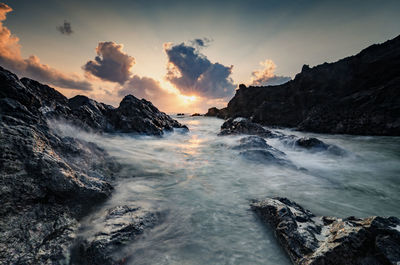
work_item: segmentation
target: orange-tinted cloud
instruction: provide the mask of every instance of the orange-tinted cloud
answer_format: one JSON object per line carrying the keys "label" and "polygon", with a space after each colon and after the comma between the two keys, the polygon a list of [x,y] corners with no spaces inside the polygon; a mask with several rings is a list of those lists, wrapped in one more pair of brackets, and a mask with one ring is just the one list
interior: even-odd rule
{"label": "orange-tinted cloud", "polygon": [[100,42],[97,47],[96,50],[97,55],[94,60],[88,61],[82,68],[89,74],[97,77],[103,80],[107,81],[116,82],[122,85],[124,83],[130,78],[131,74],[130,69],[135,63],[134,57],[130,56],[122,51],[124,45],[115,43],[115,42],[110,41],[108,42]]}
{"label": "orange-tinted cloud", "polygon": [[276,65],[272,60],[268,59],[260,63],[260,65],[263,66],[263,69],[257,70],[252,72],[252,76],[250,85],[262,86],[273,85],[277,85],[290,81],[291,79],[290,77],[282,76],[278,76],[275,74],[276,66]]}
{"label": "orange-tinted cloud", "polygon": [[20,49],[19,38],[11,33],[9,29],[3,25],[3,21],[5,21],[7,13],[11,12],[12,8],[3,3],[0,3],[0,64],[6,68],[20,75],[28,76],[28,77],[63,88],[83,90],[91,90],[91,84],[85,80],[80,80],[78,76],[71,74],[66,74],[51,67],[45,64],[42,64],[37,56],[33,55],[26,59],[22,58]]}

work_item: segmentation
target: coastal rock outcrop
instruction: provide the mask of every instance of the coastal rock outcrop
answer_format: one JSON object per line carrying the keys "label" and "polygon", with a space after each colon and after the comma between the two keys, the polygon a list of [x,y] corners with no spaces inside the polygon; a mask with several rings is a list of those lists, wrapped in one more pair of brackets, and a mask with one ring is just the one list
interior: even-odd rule
{"label": "coastal rock outcrop", "polygon": [[218,135],[222,136],[227,135],[246,134],[251,135],[255,135],[263,137],[275,137],[276,135],[270,131],[266,129],[265,129],[260,125],[252,122],[248,119],[239,117],[234,119],[232,118],[229,119],[222,124],[220,133]]}
{"label": "coastal rock outcrop", "polygon": [[65,137],[59,134],[49,126],[49,120],[57,120],[70,123],[81,129],[94,130],[100,132],[112,132],[116,131],[131,132],[159,135],[165,130],[184,126],[156,109],[150,102],[129,96],[125,97],[118,108],[103,104],[79,95],[69,100],[54,89],[48,86],[27,78],[18,79],[16,75],[0,67],[0,204],[0,264],[68,264],[70,256],[69,252],[78,229],[80,219],[89,213],[93,207],[105,201],[110,195],[113,189],[112,184],[121,167],[107,152],[93,143],[70,137]]}
{"label": "coastal rock outcrop", "polygon": [[227,113],[226,108],[219,109],[215,107],[211,107],[213,108],[209,108],[206,114],[204,114],[204,116],[213,117],[221,118],[222,119],[226,119],[227,117]]}
{"label": "coastal rock outcrop", "polygon": [[336,133],[366,135],[400,135],[400,79],[399,75],[400,55],[400,36],[383,43],[370,46],[354,56],[348,57],[333,63],[326,63],[313,67],[304,66],[301,71],[293,80],[281,85],[261,87],[257,87],[241,85],[225,110],[227,118],[245,117],[254,122],[269,126],[279,126],[296,128],[300,130],[322,133]]}
{"label": "coastal rock outcrop", "polygon": [[78,239],[73,251],[73,259],[71,264],[82,265],[100,264],[104,265],[123,264],[129,257],[129,253],[124,252],[124,247],[135,239],[139,235],[143,233],[145,229],[151,229],[159,220],[158,214],[133,205],[123,205],[107,209],[103,212],[97,213],[90,221],[91,225],[95,224],[96,230],[90,232],[93,234]]}
{"label": "coastal rock outcrop", "polygon": [[392,264],[394,265],[400,263],[400,220],[395,217],[376,217],[360,218],[350,217],[342,219],[334,217],[316,216],[296,203],[286,198],[269,198],[264,200],[251,203],[252,210],[260,217],[261,221],[270,225],[274,230],[277,238],[279,242],[288,254],[294,264],[301,265],[334,265],[339,264],[343,265]]}

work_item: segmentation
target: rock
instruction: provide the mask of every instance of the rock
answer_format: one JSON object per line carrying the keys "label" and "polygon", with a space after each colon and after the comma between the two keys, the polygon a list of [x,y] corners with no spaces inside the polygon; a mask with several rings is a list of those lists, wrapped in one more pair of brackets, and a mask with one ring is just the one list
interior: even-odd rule
{"label": "rock", "polygon": [[115,108],[109,105],[103,103],[99,103],[85,96],[78,95],[68,100],[68,105],[72,111],[75,117],[64,117],[65,119],[70,121],[81,128],[84,128],[88,130],[93,130],[99,132],[110,132],[114,130],[114,125],[109,122],[108,116],[111,115],[111,112],[115,111]]}
{"label": "rock", "polygon": [[100,214],[98,214],[90,221],[90,225],[94,225],[97,228],[93,235],[85,235],[85,238],[80,238],[74,249],[71,264],[87,265],[96,264],[110,265],[115,264],[121,264],[129,258],[129,253],[123,251],[123,247],[132,242],[138,235],[142,234],[144,230],[152,227],[158,222],[159,214],[144,210],[143,208],[131,205],[124,205],[111,208]]}
{"label": "rock", "polygon": [[195,113],[191,115],[193,117],[202,116],[200,113]]}
{"label": "rock", "polygon": [[109,113],[107,118],[113,127],[113,131],[122,132],[133,132],[152,135],[162,135],[164,131],[171,131],[175,128],[181,128],[185,130],[189,130],[186,126],[181,124],[164,113],[159,111],[152,103],[144,99],[140,100],[131,95],[129,95],[124,97],[119,106],[119,107]]}
{"label": "rock", "polygon": [[186,114],[182,113],[177,113],[177,116],[184,116]]}
{"label": "rock", "polygon": [[203,116],[215,117],[219,118],[224,119],[227,117],[226,108],[221,109],[215,108],[217,107],[213,107],[207,110],[209,111]]}
{"label": "rock", "polygon": [[324,142],[316,138],[311,138],[307,137],[297,138],[299,137],[292,135],[288,135],[290,136],[282,136],[280,137],[282,142],[289,146],[300,149],[305,149],[312,152],[319,152],[324,151],[334,155],[345,155],[346,151],[339,147],[334,145],[324,143]]}
{"label": "rock", "polygon": [[249,120],[245,118],[230,118],[226,122],[225,121],[221,127],[221,131],[218,135],[222,136],[227,135],[244,134],[253,135],[257,135],[263,137],[275,137],[275,134],[268,130],[264,129],[261,125],[254,123]]}
{"label": "rock", "polygon": [[400,62],[400,35],[393,39],[381,44],[368,47],[355,56],[348,57],[333,63],[325,63],[312,68],[305,66],[295,79],[284,84],[275,86],[257,87],[241,85],[225,110],[227,118],[242,117],[249,118],[253,122],[268,126],[279,126],[320,133],[334,133],[364,135],[400,135],[400,80],[397,68]]}
{"label": "rock", "polygon": [[272,149],[273,147],[268,144],[267,144],[266,140],[261,137],[257,136],[248,136],[241,138],[239,141],[240,144],[237,146],[233,147],[233,149],[237,149],[241,150],[246,149]]}
{"label": "rock", "polygon": [[252,162],[275,165],[285,166],[289,166],[293,167],[293,164],[285,159],[285,153],[282,152],[267,144],[267,142],[262,138],[258,136],[249,136],[243,138],[239,140],[239,145],[233,147],[233,149],[240,150],[242,151],[238,154]]}
{"label": "rock", "polygon": [[128,132],[137,132],[160,135],[165,130],[183,126],[155,108],[150,102],[126,96],[117,109],[82,96],[78,96],[69,100],[51,87],[26,78],[19,80],[17,76],[0,67],[0,205],[0,264],[68,264],[72,244],[79,226],[79,220],[95,207],[109,198],[113,189],[111,184],[121,168],[103,149],[92,143],[69,137],[64,137],[49,127],[49,119],[55,119],[69,122],[81,128],[105,132],[123,131]]}
{"label": "rock", "polygon": [[303,265],[333,265],[338,264],[345,265],[390,264],[398,264],[400,261],[400,220],[395,217],[384,218],[382,217],[370,217],[361,219],[353,217],[349,217],[344,219],[333,217],[320,217],[316,216],[296,203],[285,198],[269,198],[265,200],[253,202],[251,205],[252,210],[256,212],[262,222],[270,224],[275,231],[276,236],[279,242],[288,254],[294,264]]}

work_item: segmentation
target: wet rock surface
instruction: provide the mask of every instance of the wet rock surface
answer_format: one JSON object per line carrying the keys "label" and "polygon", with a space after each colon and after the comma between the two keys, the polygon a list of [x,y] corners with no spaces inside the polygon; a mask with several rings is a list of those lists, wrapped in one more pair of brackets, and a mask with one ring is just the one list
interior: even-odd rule
{"label": "wet rock surface", "polygon": [[261,201],[256,201],[251,204],[251,208],[260,217],[261,221],[271,226],[274,231],[279,242],[288,254],[294,264],[305,265],[340,265],[395,264],[400,263],[400,220],[395,217],[384,218],[375,216],[361,219],[353,217],[344,218],[344,219],[334,217],[316,216],[296,203],[286,198],[269,198]]}
{"label": "wet rock surface", "polygon": [[102,149],[93,143],[69,137],[63,137],[49,127],[49,120],[54,119],[78,125],[80,129],[88,129],[103,132],[112,131],[134,132],[159,135],[165,130],[183,126],[159,111],[149,102],[126,96],[117,109],[82,96],[68,99],[52,88],[27,78],[19,80],[17,76],[0,67],[0,204],[0,264],[67,264],[71,256],[69,252],[79,227],[79,220],[89,213],[93,207],[102,203],[109,197],[113,189],[112,184],[121,167]]}
{"label": "wet rock surface", "polygon": [[73,251],[73,258],[71,264],[102,264],[106,265],[110,264],[123,264],[129,257],[129,251],[124,251],[124,247],[133,241],[136,237],[144,232],[144,230],[152,228],[159,220],[159,214],[148,211],[140,207],[133,205],[123,205],[108,209],[101,213],[97,213],[89,223],[98,227],[94,233],[78,239]]}
{"label": "wet rock surface", "polygon": [[263,137],[275,137],[276,135],[270,131],[266,129],[265,129],[260,125],[252,122],[248,119],[238,117],[240,118],[234,118],[236,119],[231,118],[224,122],[218,135],[222,136],[227,135],[246,134],[251,135],[255,135]]}
{"label": "wet rock surface", "polygon": [[312,137],[302,137],[300,138],[296,136],[292,135],[287,136],[283,135],[281,135],[281,141],[285,144],[293,148],[307,150],[311,152],[326,152],[335,155],[345,155],[347,152],[343,149],[335,145],[328,144],[316,138]]}
{"label": "wet rock surface", "polygon": [[398,66],[400,62],[400,36],[383,43],[370,46],[354,56],[348,57],[333,63],[326,63],[310,68],[306,64],[293,80],[281,85],[261,87],[257,87],[241,85],[225,110],[226,116],[231,118],[240,117],[250,118],[254,122],[269,126],[279,126],[296,128],[300,130],[321,133],[338,133],[362,135],[400,135],[400,80],[398,72]]}

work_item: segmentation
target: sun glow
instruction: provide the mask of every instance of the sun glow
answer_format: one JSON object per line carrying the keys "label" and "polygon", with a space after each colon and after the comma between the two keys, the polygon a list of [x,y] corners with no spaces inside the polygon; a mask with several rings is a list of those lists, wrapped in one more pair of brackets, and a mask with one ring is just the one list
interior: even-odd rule
{"label": "sun glow", "polygon": [[179,96],[184,104],[190,104],[195,102],[196,100],[197,102],[197,97],[193,95],[191,96],[179,95]]}

